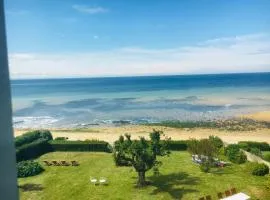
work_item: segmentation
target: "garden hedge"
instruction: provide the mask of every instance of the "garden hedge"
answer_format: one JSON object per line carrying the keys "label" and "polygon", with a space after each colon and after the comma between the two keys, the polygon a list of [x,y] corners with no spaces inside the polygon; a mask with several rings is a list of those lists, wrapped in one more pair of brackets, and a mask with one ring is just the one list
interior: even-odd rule
{"label": "garden hedge", "polygon": [[168,150],[177,151],[186,151],[188,147],[188,141],[181,140],[177,141],[174,141],[170,140],[167,144],[167,146]]}
{"label": "garden hedge", "polygon": [[22,146],[26,144],[31,143],[36,140],[41,139],[41,138],[46,140],[48,141],[53,139],[51,134],[50,131],[46,130],[34,130],[36,131],[27,132],[24,134],[15,138],[15,144],[16,148]]}
{"label": "garden hedge", "polygon": [[256,148],[260,150],[261,151],[270,151],[270,145],[268,143],[264,142],[260,142],[244,141],[240,141],[239,143],[238,141],[238,145],[241,146],[239,147],[245,150],[250,151],[251,148]]}
{"label": "garden hedge", "polygon": [[53,151],[86,151],[107,152],[111,152],[111,148],[109,144],[107,142],[101,141],[73,141],[57,140],[53,140],[49,142]]}
{"label": "garden hedge", "polygon": [[232,144],[228,145],[225,149],[225,154],[231,162],[239,164],[245,163],[247,159],[246,155],[240,150],[240,146],[236,144]]}
{"label": "garden hedge", "polygon": [[36,158],[41,155],[48,152],[52,151],[51,145],[48,143],[47,139],[42,138],[37,140],[36,140],[28,144],[23,145],[17,148],[16,151],[16,157],[17,161],[27,160]]}

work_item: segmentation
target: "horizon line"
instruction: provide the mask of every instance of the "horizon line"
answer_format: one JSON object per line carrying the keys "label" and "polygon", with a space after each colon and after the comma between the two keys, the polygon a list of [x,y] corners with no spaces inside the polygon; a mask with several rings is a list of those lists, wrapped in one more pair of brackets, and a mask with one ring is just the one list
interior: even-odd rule
{"label": "horizon line", "polygon": [[62,76],[56,77],[37,77],[29,78],[31,77],[25,78],[11,78],[10,76],[10,81],[19,80],[35,80],[54,79],[89,79],[94,78],[92,79],[101,78],[123,78],[142,77],[153,77],[172,76],[199,76],[206,75],[204,76],[211,75],[221,75],[240,74],[265,74],[270,73],[270,71],[261,71],[256,72],[236,72],[218,73],[203,73],[185,74],[147,74],[143,75],[139,74],[131,75],[115,75],[91,76],[72,76],[60,77]]}

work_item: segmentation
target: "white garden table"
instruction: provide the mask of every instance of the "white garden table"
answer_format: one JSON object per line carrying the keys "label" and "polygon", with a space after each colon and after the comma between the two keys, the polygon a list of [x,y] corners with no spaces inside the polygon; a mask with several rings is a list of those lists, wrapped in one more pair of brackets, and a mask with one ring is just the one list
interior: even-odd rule
{"label": "white garden table", "polygon": [[101,184],[106,184],[107,182],[107,180],[105,179],[100,179],[99,182]]}
{"label": "white garden table", "polygon": [[94,184],[97,184],[98,180],[94,178],[89,180],[91,181],[90,182]]}
{"label": "white garden table", "polygon": [[251,198],[249,196],[243,193],[239,193],[235,194],[231,196],[225,198],[219,199],[222,200],[248,200]]}

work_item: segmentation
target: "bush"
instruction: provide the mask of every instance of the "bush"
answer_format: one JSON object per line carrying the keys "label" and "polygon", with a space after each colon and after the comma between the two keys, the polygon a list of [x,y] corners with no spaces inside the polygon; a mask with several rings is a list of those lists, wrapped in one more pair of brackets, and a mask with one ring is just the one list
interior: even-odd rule
{"label": "bush", "polygon": [[263,176],[269,173],[269,167],[266,165],[262,163],[258,164],[260,163],[256,163],[254,167],[253,166],[252,175],[261,176]]}
{"label": "bush", "polygon": [[203,172],[208,173],[209,172],[211,167],[209,162],[205,162],[200,165],[200,170]]}
{"label": "bush", "polygon": [[240,151],[236,154],[236,156],[234,162],[234,163],[241,164],[246,162],[247,161],[247,157],[244,152]]}
{"label": "bush", "polygon": [[[240,148],[244,147],[252,149],[250,148],[256,148],[260,150],[261,151],[270,151],[270,145],[268,143],[264,142],[258,142],[246,141],[242,141],[237,143],[242,147]],[[243,148],[243,149],[248,150],[248,149]]]}
{"label": "bush", "polygon": [[222,139],[216,136],[209,136],[209,140],[213,143],[215,147],[219,149],[224,146],[224,144],[222,140],[220,140]]}
{"label": "bush", "polygon": [[17,161],[19,161],[31,159],[35,158],[45,153],[52,151],[51,146],[46,139],[39,139],[32,142],[33,143],[26,144],[21,146],[16,149],[16,157]]}
{"label": "bush", "polygon": [[235,144],[232,144],[228,145],[225,149],[225,154],[231,162],[239,164],[241,164],[245,162],[246,162],[247,158],[245,154],[241,151],[240,152],[240,148],[239,145]]}
{"label": "bush", "polygon": [[28,132],[22,135],[15,138],[15,146],[18,147],[19,147],[26,144],[30,143],[34,141],[42,138],[48,141],[51,140],[52,140],[52,136],[50,132],[51,131],[45,130],[38,130],[34,131]]}
{"label": "bush", "polygon": [[262,151],[261,153],[260,149],[256,148],[251,148],[249,152],[257,156],[262,157]]}
{"label": "bush", "polygon": [[171,140],[167,142],[167,146],[168,150],[177,151],[186,151],[188,147],[188,141],[183,141],[185,140],[181,141],[173,141]]}
{"label": "bush", "polygon": [[59,140],[57,141],[62,140],[66,140],[64,141],[68,140],[68,137],[57,137],[53,140]]}
{"label": "bush", "polygon": [[269,162],[270,162],[270,153],[266,153],[263,157],[263,159]]}
{"label": "bush", "polygon": [[107,142],[101,141],[74,141],[56,140],[52,140],[54,141],[50,141],[51,146],[53,151],[88,151],[107,152],[111,152],[111,150],[110,146]]}
{"label": "bush", "polygon": [[31,161],[23,161],[18,163],[17,164],[17,175],[20,179],[20,177],[25,177],[34,176],[39,174],[44,171],[44,170],[41,165],[37,162]]}

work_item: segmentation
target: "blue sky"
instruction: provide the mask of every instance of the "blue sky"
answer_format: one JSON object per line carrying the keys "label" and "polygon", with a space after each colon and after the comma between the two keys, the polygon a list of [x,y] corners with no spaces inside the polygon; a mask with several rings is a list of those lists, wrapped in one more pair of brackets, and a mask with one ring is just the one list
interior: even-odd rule
{"label": "blue sky", "polygon": [[[6,0],[6,13],[8,44],[10,59],[11,77],[42,77],[91,76],[169,74],[216,73],[266,71],[270,71],[270,62],[268,58],[270,50],[270,0],[237,0],[233,1],[219,0],[146,0],[50,0]],[[216,61],[210,62],[208,61],[216,57]]]}

